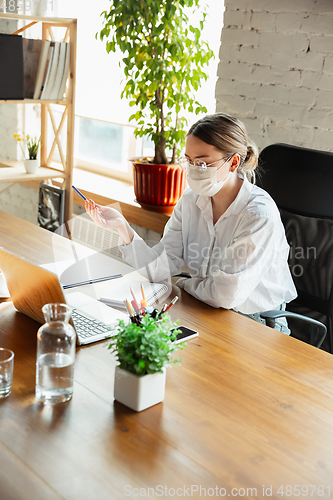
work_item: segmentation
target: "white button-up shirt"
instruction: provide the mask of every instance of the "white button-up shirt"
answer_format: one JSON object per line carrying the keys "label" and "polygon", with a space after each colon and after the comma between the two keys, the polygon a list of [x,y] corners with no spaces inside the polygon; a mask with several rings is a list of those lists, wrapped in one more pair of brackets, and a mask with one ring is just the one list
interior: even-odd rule
{"label": "white button-up shirt", "polygon": [[211,197],[197,195],[190,189],[186,190],[177,204],[170,219],[165,227],[164,234],[160,242],[151,249],[136,233],[130,245],[121,246],[122,253],[127,262],[145,274],[153,281],[161,281],[179,273],[185,263],[192,277],[180,279],[178,285],[193,296],[214,307],[231,308],[246,314],[264,311],[275,308],[284,302],[289,302],[297,296],[287,262],[289,247],[278,209],[269,194],[257,186],[251,184],[244,176],[244,181],[236,198],[214,225]]}

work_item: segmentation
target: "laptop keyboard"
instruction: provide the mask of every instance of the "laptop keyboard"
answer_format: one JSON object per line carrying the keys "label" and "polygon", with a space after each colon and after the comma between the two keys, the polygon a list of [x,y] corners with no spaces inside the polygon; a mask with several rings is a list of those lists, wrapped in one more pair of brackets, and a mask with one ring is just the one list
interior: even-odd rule
{"label": "laptop keyboard", "polygon": [[112,328],[104,323],[80,314],[76,309],[72,309],[71,316],[77,333],[80,339],[84,341],[88,341],[92,339],[97,336],[101,338],[106,338],[111,336],[113,332]]}

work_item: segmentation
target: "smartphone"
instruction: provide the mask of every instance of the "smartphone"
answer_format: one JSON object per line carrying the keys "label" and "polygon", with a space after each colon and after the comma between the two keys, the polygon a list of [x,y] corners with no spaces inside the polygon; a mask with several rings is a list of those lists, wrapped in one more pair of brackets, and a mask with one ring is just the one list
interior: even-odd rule
{"label": "smartphone", "polygon": [[185,326],[180,326],[175,329],[180,330],[181,330],[181,333],[178,333],[176,338],[173,342],[177,344],[181,342],[185,342],[190,339],[197,337],[199,334],[198,332]]}

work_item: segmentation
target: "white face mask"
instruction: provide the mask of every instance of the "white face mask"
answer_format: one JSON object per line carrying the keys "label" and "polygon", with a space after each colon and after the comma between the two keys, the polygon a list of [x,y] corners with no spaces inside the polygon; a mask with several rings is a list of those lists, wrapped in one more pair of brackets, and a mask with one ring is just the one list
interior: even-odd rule
{"label": "white face mask", "polygon": [[191,189],[197,194],[203,196],[207,196],[211,197],[218,193],[221,189],[228,179],[231,173],[230,171],[226,179],[218,182],[217,179],[217,173],[219,169],[223,167],[226,162],[225,162],[219,167],[208,167],[206,172],[200,173],[197,168],[190,164],[187,170],[187,181]]}

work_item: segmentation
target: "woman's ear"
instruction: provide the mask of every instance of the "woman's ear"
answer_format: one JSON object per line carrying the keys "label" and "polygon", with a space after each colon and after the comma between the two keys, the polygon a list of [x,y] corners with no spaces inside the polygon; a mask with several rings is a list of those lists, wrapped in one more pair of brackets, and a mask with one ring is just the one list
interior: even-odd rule
{"label": "woman's ear", "polygon": [[240,163],[240,155],[236,153],[231,157],[230,162],[231,160],[231,162],[230,166],[229,171],[234,172],[236,171]]}

